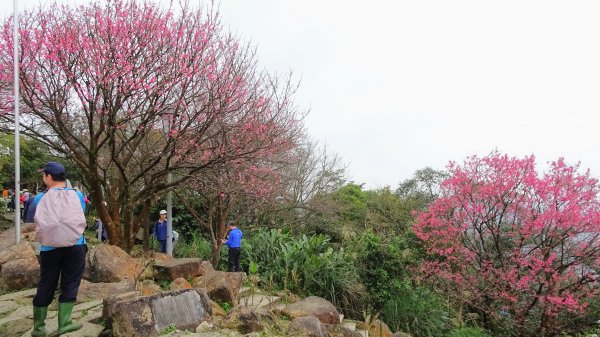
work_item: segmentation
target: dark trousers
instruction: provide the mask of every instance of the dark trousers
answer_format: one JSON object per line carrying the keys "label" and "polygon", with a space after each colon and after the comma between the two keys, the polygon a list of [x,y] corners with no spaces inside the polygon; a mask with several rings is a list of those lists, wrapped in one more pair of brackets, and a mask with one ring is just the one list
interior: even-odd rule
{"label": "dark trousers", "polygon": [[165,253],[167,253],[166,244],[166,240],[158,240],[160,247],[160,252]]}
{"label": "dark trousers", "polygon": [[52,301],[60,278],[60,285],[61,293],[59,297],[59,303],[76,302],[77,295],[81,280],[85,267],[85,259],[87,251],[87,245],[76,245],[76,246],[57,248],[53,250],[40,252],[40,280],[37,288],[37,292],[33,300],[33,305],[39,307],[44,307],[49,305]]}
{"label": "dark trousers", "polygon": [[240,259],[241,255],[241,251],[239,247],[235,248],[229,248],[228,257],[228,271],[231,272],[241,272]]}

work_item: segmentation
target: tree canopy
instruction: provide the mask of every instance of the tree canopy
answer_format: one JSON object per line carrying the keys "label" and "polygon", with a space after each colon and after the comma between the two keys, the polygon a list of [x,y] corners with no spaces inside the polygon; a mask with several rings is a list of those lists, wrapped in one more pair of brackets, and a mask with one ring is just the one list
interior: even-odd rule
{"label": "tree canopy", "polygon": [[[24,13],[20,18],[20,86],[23,110],[20,124],[23,133],[43,143],[75,164],[82,173],[100,217],[107,227],[111,242],[129,248],[135,232],[143,220],[137,216],[158,196],[200,174],[234,160],[241,161],[258,156],[291,143],[302,128],[301,117],[293,103],[292,96],[296,87],[289,79],[283,81],[265,72],[259,72],[254,51],[250,45],[240,43],[237,37],[224,31],[215,11],[192,10],[185,6],[177,13],[146,2],[117,0],[87,4],[77,8],[55,5]],[[12,32],[10,19],[4,23],[0,38],[0,82],[12,85]],[[9,86],[0,87],[1,127],[8,132],[14,119]],[[175,178],[168,184],[166,177],[171,172]]]}

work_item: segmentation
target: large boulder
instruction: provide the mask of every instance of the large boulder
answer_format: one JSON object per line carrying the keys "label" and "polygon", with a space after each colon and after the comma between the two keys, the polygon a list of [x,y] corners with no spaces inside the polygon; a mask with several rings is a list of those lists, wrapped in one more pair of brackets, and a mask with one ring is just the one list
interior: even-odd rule
{"label": "large boulder", "polygon": [[110,328],[112,325],[112,317],[116,314],[115,311],[119,308],[114,305],[125,300],[129,300],[140,297],[139,292],[135,291],[124,293],[108,296],[103,299],[102,316],[104,318],[107,328]]}
{"label": "large boulder", "polygon": [[165,280],[172,281],[179,278],[189,279],[203,275],[202,263],[202,259],[196,258],[183,258],[177,259],[156,262],[154,266],[155,275],[158,280]]}
{"label": "large boulder", "polygon": [[202,289],[187,289],[167,292],[144,297],[136,297],[119,301],[111,305],[107,319],[112,322],[113,337],[149,337],[158,336],[163,330],[171,325],[181,330],[194,330],[201,321],[208,320],[211,315],[211,309],[208,297]]}
{"label": "large boulder", "polygon": [[0,280],[0,290],[9,291],[36,287],[39,280],[40,270],[40,266],[37,258],[33,257],[34,258],[25,258],[8,261],[2,265]]}
{"label": "large boulder", "polygon": [[339,313],[332,303],[320,297],[314,296],[310,296],[298,302],[293,303],[289,305],[282,310],[282,313],[294,319],[299,317],[314,316],[318,318],[322,323],[335,324],[339,324],[340,322]]}
{"label": "large boulder", "polygon": [[40,266],[34,250],[30,242],[24,241],[15,245],[11,245],[0,251],[0,290],[9,291],[34,287],[37,285],[39,278]]}
{"label": "large boulder", "polygon": [[102,244],[97,246],[88,253],[86,261],[86,268],[84,272],[84,279],[97,283],[104,282],[118,282],[127,279],[135,279],[140,274],[142,266],[140,265],[139,261],[131,257],[118,246]]}
{"label": "large boulder", "polygon": [[0,251],[0,271],[2,265],[9,261],[12,261],[20,259],[27,259],[36,258],[35,252],[30,242],[23,241],[18,244],[13,245],[5,249]]}
{"label": "large boulder", "polygon": [[236,301],[238,293],[242,283],[242,273],[238,273],[217,271],[212,271],[205,275],[194,280],[194,287],[201,288],[205,288],[210,298],[217,301],[230,303],[233,304],[237,303]]}
{"label": "large boulder", "polygon": [[326,326],[315,316],[304,316],[295,318],[290,324],[288,330],[288,334],[291,336],[298,336],[321,337],[331,337],[331,334],[327,330]]}
{"label": "large boulder", "polygon": [[119,282],[111,283],[93,283],[86,280],[82,280],[80,286],[79,291],[77,297],[77,302],[80,303],[95,299],[103,299],[107,297],[117,295],[123,293],[131,292],[135,290],[135,281],[126,279]]}

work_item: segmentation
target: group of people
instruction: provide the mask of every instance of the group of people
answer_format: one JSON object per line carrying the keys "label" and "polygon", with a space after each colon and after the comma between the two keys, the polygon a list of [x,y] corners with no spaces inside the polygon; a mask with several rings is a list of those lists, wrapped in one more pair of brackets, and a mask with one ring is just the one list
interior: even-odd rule
{"label": "group of people", "polygon": [[[61,291],[58,300],[58,335],[81,329],[82,324],[72,320],[72,313],[76,300],[85,266],[85,261],[88,248],[84,232],[86,225],[85,213],[86,199],[81,191],[67,187],[66,181],[67,175],[64,166],[56,162],[49,162],[39,170],[47,190],[31,197],[33,209],[33,219],[36,229],[36,237],[40,244],[40,276],[35,297],[33,299],[33,312],[34,326],[30,336],[37,337],[43,337],[47,336],[45,325],[49,306],[53,300],[56,289],[60,286]],[[228,223],[228,236],[221,242],[229,247],[228,271],[237,272],[241,271],[240,263],[242,232],[234,223]],[[164,209],[159,214],[159,220],[154,224],[153,234],[159,242],[161,251],[166,253],[167,227],[167,213]]]}
{"label": "group of people", "polygon": [[33,198],[35,198],[36,193],[32,193],[27,189],[23,189],[20,193],[19,197],[17,198],[15,191],[12,189],[6,189],[6,188],[2,190],[2,197],[5,201],[9,212],[13,212],[16,208],[16,203],[18,199],[20,209],[21,213],[20,213],[22,218],[25,218],[27,214],[27,210],[28,206],[32,204]]}

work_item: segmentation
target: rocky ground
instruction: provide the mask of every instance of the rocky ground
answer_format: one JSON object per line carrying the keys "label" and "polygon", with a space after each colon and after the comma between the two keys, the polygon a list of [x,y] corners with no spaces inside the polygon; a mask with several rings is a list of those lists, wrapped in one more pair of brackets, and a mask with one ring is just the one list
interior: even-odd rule
{"label": "rocky ground", "polygon": [[[244,278],[244,274],[216,271],[209,262],[198,259],[174,259],[163,254],[155,254],[134,258],[115,246],[100,244],[90,249],[87,256],[86,269],[73,315],[75,319],[83,323],[81,330],[63,335],[72,337],[189,336],[207,337],[234,336],[315,336],[320,337],[409,336],[401,333],[393,334],[382,321],[374,321],[369,323],[346,320],[330,302],[318,297],[300,299],[289,293],[266,293]],[[20,232],[21,243],[16,246],[14,229],[10,228],[0,231],[0,336],[20,337],[29,336],[33,325],[31,304],[39,274],[39,267],[35,253],[34,233],[31,228],[25,228]],[[46,323],[50,335],[57,330],[57,300],[51,305]]]}

